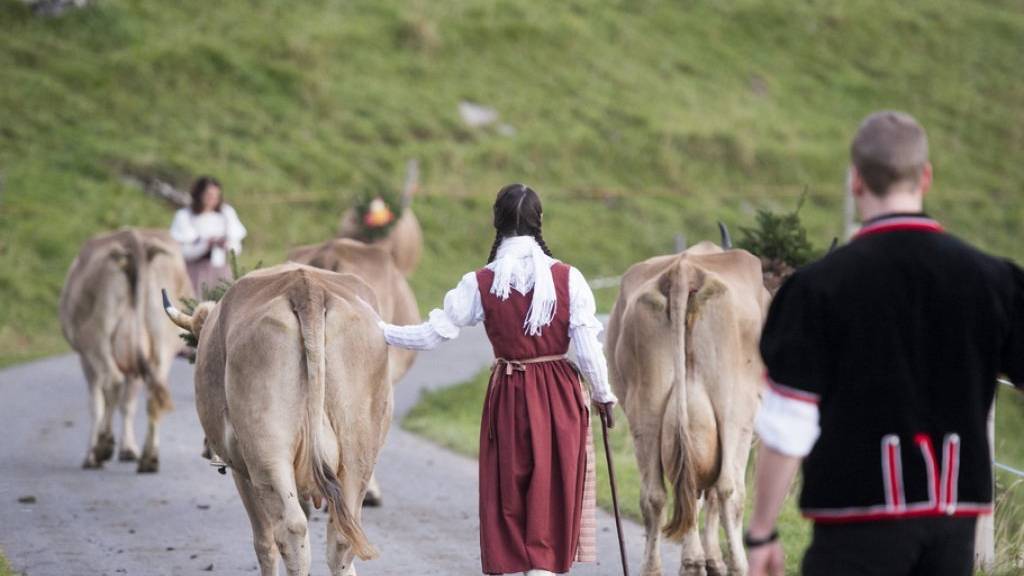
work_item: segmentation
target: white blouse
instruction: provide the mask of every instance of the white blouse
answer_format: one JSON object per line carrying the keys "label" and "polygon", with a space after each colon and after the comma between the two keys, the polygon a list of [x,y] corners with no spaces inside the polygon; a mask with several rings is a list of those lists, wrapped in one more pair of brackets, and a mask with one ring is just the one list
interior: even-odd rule
{"label": "white blouse", "polygon": [[[227,251],[233,250],[237,254],[241,253],[241,243],[247,234],[247,230],[240,221],[234,209],[226,204],[222,204],[220,211],[210,211],[195,215],[189,207],[179,209],[175,214],[170,231],[171,236],[180,244],[184,258],[189,262],[198,260],[209,251],[211,255],[211,263],[216,266],[222,266],[226,264]],[[223,248],[210,245],[211,240],[224,237],[227,245]]]}
{"label": "white blouse", "polygon": [[[475,325],[484,320],[484,313],[475,272],[469,272],[463,276],[459,284],[444,297],[443,308],[431,311],[425,323],[409,326],[397,326],[381,322],[386,341],[391,345],[408,349],[431,350],[443,342],[457,337],[462,327]],[[569,329],[570,345],[582,374],[590,384],[593,401],[599,403],[618,403],[609,386],[607,365],[603,350],[598,338],[604,326],[596,317],[596,303],[592,292],[584,277],[576,268],[570,267],[569,282]],[[519,265],[513,273],[511,287],[521,294],[527,294],[534,284],[532,259],[525,255],[518,258]],[[502,257],[504,245],[499,249],[498,258]],[[492,262],[487,268],[494,268]]]}

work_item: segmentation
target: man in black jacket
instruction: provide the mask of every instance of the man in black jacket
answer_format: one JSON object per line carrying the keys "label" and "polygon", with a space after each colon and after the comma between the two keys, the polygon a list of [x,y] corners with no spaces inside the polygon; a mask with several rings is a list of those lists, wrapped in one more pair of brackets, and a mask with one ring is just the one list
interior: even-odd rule
{"label": "man in black jacket", "polygon": [[804,575],[968,575],[972,573],[976,516],[992,512],[992,477],[986,422],[1000,373],[1024,385],[1024,272],[1011,263],[985,254],[949,234],[921,210],[933,179],[925,132],[912,116],[897,112],[879,112],[865,119],[852,142],[848,185],[864,225],[849,244],[796,273],[781,287],[770,309],[760,344],[769,382],[755,427],[762,441],[758,462],[755,506],[745,538],[752,575],[782,574],[782,553],[773,524],[802,460],[804,481],[800,502],[803,515],[815,522],[813,540],[802,563]]}

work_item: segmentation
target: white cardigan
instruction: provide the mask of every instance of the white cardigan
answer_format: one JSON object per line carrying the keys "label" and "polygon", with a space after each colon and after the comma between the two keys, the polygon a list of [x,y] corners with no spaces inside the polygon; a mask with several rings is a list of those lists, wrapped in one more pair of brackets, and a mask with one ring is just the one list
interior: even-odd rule
{"label": "white cardigan", "polygon": [[[180,209],[175,214],[170,231],[171,236],[180,244],[185,260],[191,262],[197,260],[207,253],[211,252],[211,263],[216,266],[226,265],[226,251],[233,250],[238,255],[241,251],[241,242],[248,233],[240,221],[234,209],[226,204],[222,204],[220,211],[214,211],[195,214],[188,207]],[[210,240],[221,237],[226,238],[226,248],[210,247]]]}
{"label": "white cardigan", "polygon": [[[442,308],[431,310],[427,321],[419,325],[401,326],[381,323],[387,342],[391,345],[408,349],[429,350],[443,342],[458,337],[461,327],[476,325],[485,319],[475,271],[463,275],[458,285],[446,294]],[[592,292],[584,277],[576,268],[570,267],[569,282],[569,329],[570,345],[582,373],[591,386],[593,401],[599,403],[618,402],[609,385],[607,364],[598,336],[604,327],[596,317],[596,303]],[[513,274],[511,287],[525,296],[534,285],[533,267],[529,252],[531,237],[515,237],[504,240],[495,259],[515,258],[519,263]],[[495,262],[488,265],[492,270]]]}

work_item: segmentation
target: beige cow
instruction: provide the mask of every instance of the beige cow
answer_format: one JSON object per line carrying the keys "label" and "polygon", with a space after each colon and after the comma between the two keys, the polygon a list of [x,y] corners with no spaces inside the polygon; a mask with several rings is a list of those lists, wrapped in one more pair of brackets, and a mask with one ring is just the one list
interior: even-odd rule
{"label": "beige cow", "polygon": [[[394,325],[408,325],[419,324],[421,320],[416,299],[408,283],[391,259],[387,248],[379,245],[370,245],[351,239],[334,239],[319,245],[298,248],[289,255],[289,260],[340,273],[352,273],[363,279],[373,290],[377,296],[382,319]],[[416,355],[416,351],[393,347],[389,351],[390,376],[393,385],[400,381],[412,366]],[[382,495],[380,487],[375,477],[371,481],[365,504],[372,506],[382,505]]]}
{"label": "beige cow", "polygon": [[310,543],[307,521],[301,503],[311,499],[318,506],[325,501],[330,515],[327,536],[327,559],[331,575],[354,575],[353,556],[368,559],[377,555],[362,530],[360,505],[391,421],[392,401],[386,341],[376,324],[378,300],[371,287],[354,275],[338,274],[294,263],[288,263],[247,274],[236,282],[216,305],[204,302],[190,318],[166,303],[168,315],[179,325],[199,335],[195,380],[197,413],[212,449],[228,463],[252,526],[255,549],[263,576],[276,575],[279,554],[290,576],[306,576],[310,570]]}
{"label": "beige cow", "polygon": [[[719,521],[724,525],[728,546],[728,573],[742,575],[748,570],[741,539],[745,491],[744,476],[752,439],[753,421],[759,402],[763,370],[758,350],[759,335],[770,297],[763,285],[760,261],[744,250],[725,250],[705,241],[679,254],[652,258],[631,267],[623,277],[621,291],[610,318],[605,346],[614,388],[629,421],[642,480],[641,508],[647,533],[643,573],[648,576],[661,574],[659,533],[667,494],[663,478],[668,477],[676,504],[665,534],[684,538],[681,574],[722,574],[725,567],[718,541]],[[698,537],[697,519],[701,494],[707,507],[704,529]]]}
{"label": "beige cow", "polygon": [[421,258],[423,247],[422,229],[411,207],[412,199],[418,188],[418,165],[415,160],[409,162],[406,179],[401,198],[402,213],[387,235],[378,239],[372,239],[367,233],[365,226],[359,220],[356,207],[348,209],[342,216],[337,237],[355,239],[384,247],[391,255],[397,267],[406,277],[410,277],[417,268]]}
{"label": "beige cow", "polygon": [[133,429],[138,392],[144,380],[148,389],[148,430],[137,472],[156,472],[159,467],[159,445],[158,426],[161,414],[171,408],[167,379],[171,363],[182,344],[178,331],[162,317],[159,289],[164,286],[179,297],[191,297],[193,292],[179,248],[164,230],[125,229],[95,237],[87,241],[70,267],[60,298],[60,320],[64,336],[79,356],[89,387],[92,425],[84,468],[98,468],[113,455],[115,444],[112,425],[115,408],[120,408],[123,424],[119,460],[135,461],[139,454]]}

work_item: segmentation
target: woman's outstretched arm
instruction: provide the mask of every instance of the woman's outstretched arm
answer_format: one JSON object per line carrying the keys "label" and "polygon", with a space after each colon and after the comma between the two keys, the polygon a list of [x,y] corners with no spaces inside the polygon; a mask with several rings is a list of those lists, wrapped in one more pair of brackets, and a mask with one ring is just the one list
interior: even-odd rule
{"label": "woman's outstretched arm", "polygon": [[431,310],[428,320],[420,324],[407,326],[397,326],[381,321],[379,324],[389,345],[416,350],[431,350],[443,342],[457,337],[461,327],[474,325],[483,320],[483,309],[479,293],[475,271],[465,274],[456,287],[448,292],[444,299],[443,308]]}
{"label": "woman's outstretched arm", "polygon": [[581,373],[590,384],[593,402],[599,404],[618,403],[617,399],[609,385],[607,364],[603,349],[597,337],[603,330],[603,324],[596,318],[596,304],[592,291],[582,274],[576,268],[571,268],[569,281],[570,303],[570,343]]}

